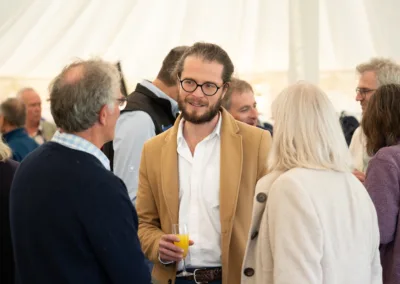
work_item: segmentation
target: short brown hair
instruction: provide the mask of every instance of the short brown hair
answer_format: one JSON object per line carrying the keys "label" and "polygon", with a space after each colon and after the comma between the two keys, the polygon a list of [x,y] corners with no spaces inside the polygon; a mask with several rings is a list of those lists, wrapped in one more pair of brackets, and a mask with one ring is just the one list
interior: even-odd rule
{"label": "short brown hair", "polygon": [[162,66],[157,76],[157,78],[167,85],[168,86],[172,86],[176,84],[177,84],[176,77],[173,76],[173,72],[175,67],[177,63],[184,53],[187,50],[188,46],[180,46],[173,48],[167,55],[163,61]]}
{"label": "short brown hair", "polygon": [[232,96],[233,92],[238,92],[236,93],[241,94],[245,92],[250,92],[254,93],[253,90],[252,86],[247,82],[243,80],[241,80],[237,78],[232,78],[227,91],[225,95],[222,100],[222,105],[225,109],[229,110],[231,106],[231,104]]}
{"label": "short brown hair", "polygon": [[5,120],[11,125],[19,128],[20,127],[24,127],[25,123],[26,114],[25,111],[25,107],[22,101],[21,101],[16,98],[10,98],[6,100],[0,105],[0,112],[4,117]]}
{"label": "short brown hair", "polygon": [[177,76],[180,77],[183,70],[184,63],[186,58],[190,56],[196,56],[206,61],[211,62],[215,61],[223,65],[223,70],[222,79],[224,83],[231,82],[231,77],[234,71],[234,66],[229,56],[226,51],[219,46],[211,43],[197,42],[186,50],[178,62],[173,73],[176,81]]}
{"label": "short brown hair", "polygon": [[388,146],[396,145],[400,136],[400,85],[396,84],[391,84],[380,86],[371,98],[368,104],[366,112],[369,115],[364,115],[362,121],[362,127],[366,137],[368,154],[372,156],[381,148]]}

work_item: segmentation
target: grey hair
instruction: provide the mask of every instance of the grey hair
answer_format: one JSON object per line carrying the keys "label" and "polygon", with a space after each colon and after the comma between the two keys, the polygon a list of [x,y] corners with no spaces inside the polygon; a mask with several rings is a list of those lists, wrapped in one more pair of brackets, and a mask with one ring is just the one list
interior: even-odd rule
{"label": "grey hair", "polygon": [[6,121],[11,125],[20,128],[20,127],[24,127],[25,123],[26,116],[25,109],[25,105],[19,99],[15,98],[10,98],[6,100],[0,105],[0,112],[3,116],[5,121]]}
{"label": "grey hair", "polygon": [[65,131],[71,133],[80,132],[88,129],[94,125],[98,120],[100,110],[104,105],[108,105],[111,109],[117,94],[120,89],[120,74],[116,66],[99,59],[95,59],[85,61],[79,60],[65,67],[62,71],[53,81],[50,85],[50,97],[51,111],[56,125]]}
{"label": "grey hair", "polygon": [[254,93],[253,90],[252,86],[247,82],[246,81],[236,78],[232,78],[227,91],[224,96],[222,100],[222,105],[225,109],[229,110],[231,106],[232,96],[233,93],[236,92],[239,94],[243,94],[245,92],[249,92]]}
{"label": "grey hair", "polygon": [[36,90],[31,87],[24,87],[17,91],[16,96],[18,99],[22,99],[23,92],[24,94],[27,91],[31,91],[37,93]]}
{"label": "grey hair", "polygon": [[356,69],[359,74],[366,72],[371,71],[375,72],[377,80],[378,87],[383,85],[392,84],[400,84],[400,67],[397,63],[392,60],[387,58],[382,58],[376,57],[372,58],[367,62],[362,63],[357,66]]}

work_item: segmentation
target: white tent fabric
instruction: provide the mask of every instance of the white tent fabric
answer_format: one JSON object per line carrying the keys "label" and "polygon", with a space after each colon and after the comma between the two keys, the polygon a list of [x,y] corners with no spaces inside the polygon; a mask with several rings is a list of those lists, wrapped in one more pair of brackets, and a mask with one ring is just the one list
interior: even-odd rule
{"label": "white tent fabric", "polygon": [[357,64],[374,56],[382,56],[400,60],[400,39],[395,32],[400,22],[397,12],[400,7],[400,0],[281,0],[122,0],[0,0],[0,98],[14,95],[18,88],[30,85],[39,90],[43,98],[47,98],[47,85],[62,67],[76,58],[86,58],[98,56],[111,61],[120,61],[130,92],[136,82],[144,78],[153,79],[156,75],[163,58],[172,47],[179,45],[190,45],[197,41],[207,41],[219,44],[229,53],[236,67],[236,75],[251,82],[259,95],[260,110],[268,116],[270,103],[273,97],[290,82],[303,79],[318,83],[327,91],[338,111],[359,112],[359,106],[354,100],[355,75],[354,69]]}

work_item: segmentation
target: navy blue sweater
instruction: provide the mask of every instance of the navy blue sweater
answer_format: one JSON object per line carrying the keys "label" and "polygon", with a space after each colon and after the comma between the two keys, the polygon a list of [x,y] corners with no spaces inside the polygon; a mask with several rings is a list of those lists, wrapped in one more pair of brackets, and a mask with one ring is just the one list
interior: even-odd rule
{"label": "navy blue sweater", "polygon": [[21,164],[15,176],[11,191],[10,207],[11,229],[15,254],[17,283],[42,284],[61,284],[134,283],[150,283],[150,274],[144,260],[137,234],[138,220],[136,212],[128,196],[127,190],[123,182],[104,167],[97,158],[85,152],[74,150],[53,142],[49,142],[32,152]]}

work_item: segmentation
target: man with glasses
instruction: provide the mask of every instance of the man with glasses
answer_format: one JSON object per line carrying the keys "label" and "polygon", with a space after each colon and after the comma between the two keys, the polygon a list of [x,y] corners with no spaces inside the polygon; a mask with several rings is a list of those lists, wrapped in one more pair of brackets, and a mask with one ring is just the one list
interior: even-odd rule
{"label": "man with glasses", "polygon": [[[238,122],[221,106],[223,98],[229,86],[234,67],[227,53],[218,45],[206,43],[197,43],[185,51],[175,68],[176,77],[179,84],[178,102],[181,114],[172,128],[145,143],[142,154],[137,201],[137,208],[139,219],[139,237],[146,256],[154,263],[153,276],[154,283],[223,283],[240,283],[242,262],[251,219],[252,207],[256,183],[266,172],[266,160],[271,141],[270,132]],[[183,251],[173,243],[180,240],[172,231],[173,224],[187,225],[191,248],[185,265],[189,275],[185,277],[177,277],[183,269]],[[257,196],[258,202],[266,202],[266,196]]]}
{"label": "man with glasses", "polygon": [[[378,87],[388,84],[400,84],[400,66],[390,59],[382,58],[372,58],[370,61],[360,64],[356,68],[357,72],[359,75],[358,85],[356,89],[356,101],[360,102],[362,110],[362,115],[368,115],[365,111],[370,99]],[[354,172],[358,179],[363,182],[365,179],[365,174],[370,158],[366,151],[366,142],[361,126],[354,133],[350,146],[350,151],[353,158]]]}

